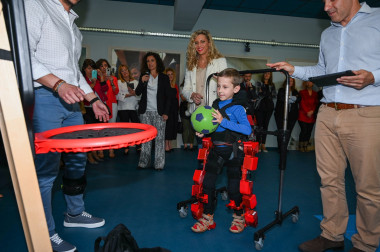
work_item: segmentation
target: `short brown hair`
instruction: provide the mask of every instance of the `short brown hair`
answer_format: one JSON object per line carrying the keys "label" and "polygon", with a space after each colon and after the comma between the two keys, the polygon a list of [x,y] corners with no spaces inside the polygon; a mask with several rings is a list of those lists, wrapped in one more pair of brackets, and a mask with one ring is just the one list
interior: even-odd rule
{"label": "short brown hair", "polygon": [[225,69],[219,73],[218,72],[218,77],[227,77],[231,78],[231,81],[234,87],[239,86],[242,81],[242,79],[239,73],[236,69],[232,68],[227,68]]}

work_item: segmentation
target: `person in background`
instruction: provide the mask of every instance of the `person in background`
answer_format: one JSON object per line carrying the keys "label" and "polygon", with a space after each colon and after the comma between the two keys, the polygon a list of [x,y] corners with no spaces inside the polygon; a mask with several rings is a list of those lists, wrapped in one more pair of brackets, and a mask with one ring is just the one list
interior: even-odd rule
{"label": "person in background", "polygon": [[[226,60],[219,52],[216,47],[209,31],[205,30],[197,30],[191,35],[186,54],[187,58],[187,65],[185,75],[185,83],[182,92],[183,95],[189,103],[189,108],[187,114],[190,115],[194,112],[197,107],[204,105],[211,105],[213,101],[217,98],[217,84],[214,77],[210,80],[207,95],[206,92],[206,84],[208,76],[221,71],[228,67]],[[197,137],[198,148],[201,144],[201,139]]]}
{"label": "person in background", "polygon": [[205,105],[211,105],[213,101],[217,98],[217,84],[214,77],[211,79],[209,85],[208,100],[206,104],[206,82],[209,75],[224,70],[227,66],[226,60],[219,52],[216,47],[209,31],[205,30],[198,30],[192,33],[187,49],[186,55],[187,57],[187,66],[185,74],[185,80],[184,87],[182,92],[183,96],[187,99],[190,104],[189,114],[191,114],[198,106]]}
{"label": "person in background", "polygon": [[318,99],[318,93],[313,90],[313,83],[310,81],[304,81],[302,85],[303,85],[304,89],[300,91],[300,95],[301,99],[299,111],[298,121],[301,129],[299,136],[299,150],[302,152],[308,151],[307,147],[309,143],[314,125],[316,120],[315,114],[319,100]]}
{"label": "person in background", "polygon": [[[137,112],[138,102],[140,98],[139,96],[136,96],[135,89],[139,82],[131,77],[131,73],[126,65],[121,64],[118,69],[118,84],[119,92],[116,97],[118,101],[118,113],[120,122],[129,122],[138,123],[140,122],[138,116]],[[126,156],[129,152],[129,147],[125,147],[124,153]],[[136,150],[140,150],[140,145],[138,145]]]}
{"label": "person in background", "polygon": [[180,99],[181,101],[179,109],[179,115],[180,115],[183,128],[182,135],[182,139],[184,147],[184,150],[188,150],[192,151],[195,150],[194,146],[193,148],[195,136],[195,132],[192,127],[190,120],[190,116],[185,112],[188,111],[188,103],[186,99],[183,95],[182,92],[184,84],[184,79],[180,86],[180,91],[181,89],[180,95]]}
{"label": "person in background", "polygon": [[255,103],[257,102],[258,96],[256,91],[256,87],[253,81],[253,84],[252,81],[252,75],[251,73],[247,73],[243,75],[242,74],[243,81],[240,85],[240,91],[238,92],[245,93],[246,93],[246,98],[247,102],[246,103],[245,108],[251,124],[251,126],[256,126],[255,109]]}
{"label": "person in background", "polygon": [[[85,59],[83,63],[81,71],[85,79],[92,89],[95,94],[99,97],[101,101],[105,103],[107,100],[107,96],[104,94],[108,91],[108,87],[103,77],[100,78],[100,82],[97,77],[99,70],[96,70],[96,66],[95,62],[91,59]],[[99,123],[99,120],[97,120],[93,111],[92,106],[88,101],[85,100],[83,101],[85,112],[83,116],[86,124]],[[97,151],[92,151],[87,153],[87,158],[90,164],[96,164],[100,161],[104,160],[97,156]],[[93,71],[96,71],[96,75],[93,74]]]}
{"label": "person in background", "polygon": [[[96,118],[106,122],[109,118],[107,107],[100,101],[86,81],[80,71],[78,62],[80,57],[82,45],[82,36],[74,21],[79,16],[71,9],[80,0],[25,0],[24,4],[32,71],[35,100],[33,114],[33,131],[37,133],[68,126],[83,125],[83,117],[80,109],[79,102],[86,100],[90,102]],[[94,228],[104,226],[105,219],[95,217],[85,211],[83,196],[86,185],[85,167],[87,157],[86,153],[64,153],[65,167],[63,171],[62,190],[67,206],[63,224],[66,227],[79,227]],[[53,184],[59,173],[61,152],[51,152],[44,154],[35,154],[35,166],[43,205],[52,247],[52,250],[60,252],[72,252],[76,250],[75,246],[62,239],[55,230],[55,224],[52,212],[52,192]]]}
{"label": "person in background", "polygon": [[171,98],[171,103],[170,110],[168,116],[168,120],[166,121],[165,136],[165,151],[169,153],[172,149],[171,142],[172,140],[176,140],[177,136],[178,128],[178,122],[179,100],[179,94],[178,85],[175,83],[176,79],[176,75],[175,70],[171,68],[166,68],[168,69],[165,69],[164,73],[168,75],[170,81],[171,91],[170,100]]}
{"label": "person in background", "polygon": [[[107,60],[105,59],[99,59],[96,63],[97,69],[101,70],[100,71],[99,74],[99,78],[105,78],[106,82],[108,86],[108,90],[106,93],[107,97],[107,101],[106,104],[108,107],[110,111],[110,118],[109,123],[111,123],[116,122],[118,109],[117,104],[116,96],[119,92],[119,89],[117,83],[117,78],[111,74],[111,67]],[[115,154],[113,149],[109,149],[109,157],[114,159],[115,155]],[[104,159],[104,155],[103,151],[99,151],[99,157]]]}
{"label": "person in background", "polygon": [[349,252],[374,252],[379,247],[380,235],[380,171],[379,167],[380,159],[380,66],[380,9],[369,7],[365,2],[361,3],[357,0],[324,0],[324,9],[331,19],[331,26],[324,31],[321,36],[319,60],[317,65],[306,67],[294,66],[286,62],[279,62],[267,65],[278,70],[283,69],[289,72],[295,78],[306,80],[310,77],[350,70],[356,75],[337,78],[338,85],[327,86],[323,88],[322,104],[319,110],[316,123],[315,142],[317,170],[321,178],[321,192],[323,208],[323,219],[320,225],[322,231],[320,235],[314,239],[302,243],[299,247],[302,252],[313,251],[325,251],[329,249],[344,249],[344,235],[346,231],[349,215],[346,197],[345,172],[348,159],[355,183],[355,187],[357,195],[356,208],[356,225],[357,233],[351,237],[353,247]]}
{"label": "person in background", "polygon": [[139,64],[135,63],[131,64],[130,67],[131,77],[136,80],[139,80],[140,78],[141,73],[140,72],[140,68]]}
{"label": "person in background", "polygon": [[[269,124],[274,108],[274,104],[273,99],[276,98],[276,91],[275,86],[273,82],[272,72],[267,72],[262,75],[261,82],[257,83],[256,89],[258,93],[258,99],[255,106],[255,113],[259,130],[267,131]],[[259,131],[257,134],[257,138],[260,144],[260,148],[259,151],[268,152],[265,146],[266,142],[267,134]]]}
{"label": "person in background", "polygon": [[[289,88],[288,92],[289,96],[288,101],[288,112],[287,129],[289,132],[289,138],[287,138],[287,143],[286,141],[285,146],[289,146],[288,145],[292,131],[298,118],[299,104],[301,97],[298,92],[295,86],[295,79],[289,77]],[[285,99],[286,89],[286,78],[281,87],[278,91],[277,98],[274,115],[277,127],[278,130],[282,130],[284,123],[283,124],[284,116]],[[280,143],[281,139],[277,138],[278,147],[280,151]]]}
{"label": "person in background", "polygon": [[[135,91],[136,95],[141,95],[138,111],[141,123],[152,125],[157,128],[157,135],[155,139],[155,151],[154,168],[158,171],[163,171],[165,164],[165,129],[166,123],[170,109],[171,103],[170,94],[171,96],[170,82],[169,77],[162,72],[165,70],[162,60],[158,54],[154,52],[148,52],[143,58],[141,69],[143,74],[140,78],[139,83]],[[151,154],[152,140],[144,144],[143,142],[137,169],[147,169],[151,162]]]}

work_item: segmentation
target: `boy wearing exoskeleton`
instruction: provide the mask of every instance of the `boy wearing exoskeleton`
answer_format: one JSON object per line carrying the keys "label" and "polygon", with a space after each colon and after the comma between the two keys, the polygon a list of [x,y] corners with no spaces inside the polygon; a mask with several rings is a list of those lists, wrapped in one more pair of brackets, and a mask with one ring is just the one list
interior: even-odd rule
{"label": "boy wearing exoskeleton", "polygon": [[[239,207],[242,202],[242,196],[239,188],[242,175],[241,168],[244,159],[243,144],[242,140],[247,138],[251,134],[252,130],[245,111],[242,105],[243,103],[238,93],[240,89],[241,78],[239,72],[232,68],[227,68],[218,74],[217,80],[217,90],[219,98],[214,101],[212,106],[216,109],[213,113],[214,121],[220,123],[215,132],[210,134],[211,139],[214,146],[211,150],[207,158],[207,162],[205,168],[205,176],[203,182],[203,193],[208,195],[208,201],[204,205],[204,210],[202,216],[191,228],[194,232],[203,232],[215,228],[216,225],[213,219],[215,207],[215,202],[216,180],[219,173],[220,175],[223,166],[227,166],[227,171],[228,181],[227,190],[230,200],[234,202],[237,207],[234,209],[233,220],[229,230],[234,233],[239,233],[243,231],[245,227],[244,209]],[[200,137],[205,136],[199,132],[195,133]]]}

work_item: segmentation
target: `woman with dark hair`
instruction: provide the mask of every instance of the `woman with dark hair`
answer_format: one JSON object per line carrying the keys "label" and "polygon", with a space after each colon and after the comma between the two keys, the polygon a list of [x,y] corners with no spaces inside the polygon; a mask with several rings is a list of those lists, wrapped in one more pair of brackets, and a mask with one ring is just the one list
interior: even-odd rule
{"label": "woman with dark hair", "polygon": [[[108,90],[106,94],[107,96],[107,100],[106,104],[108,107],[110,111],[110,118],[109,122],[112,123],[112,122],[116,122],[117,114],[117,109],[118,111],[117,104],[116,95],[119,93],[118,82],[116,77],[111,75],[111,67],[107,60],[105,59],[99,59],[96,63],[97,69],[99,69],[99,76],[100,78],[104,78],[108,86]],[[110,148],[109,152],[109,156],[110,158],[114,158],[115,157],[114,150]],[[103,151],[99,151],[99,155],[100,157],[104,157]]]}
{"label": "woman with dark hair", "polygon": [[176,73],[174,69],[172,68],[168,68],[163,72],[169,77],[171,89],[171,97],[170,95],[171,102],[170,111],[168,116],[168,120],[166,121],[165,136],[165,151],[169,153],[172,149],[171,142],[172,140],[176,140],[177,136],[178,128],[178,123],[179,101],[179,93],[178,86],[176,83]]}
{"label": "woman with dark hair", "polygon": [[[299,103],[301,99],[297,90],[295,86],[295,79],[289,77],[288,106],[288,112],[287,129],[289,132],[289,137],[285,145],[287,146],[293,129],[298,118]],[[283,129],[284,111],[285,104],[286,84],[286,79],[285,79],[282,86],[278,91],[277,100],[274,115],[278,131],[279,130]],[[279,138],[277,138],[278,148],[280,148]]]}
{"label": "woman with dark hair", "polygon": [[[135,91],[136,95],[141,95],[138,111],[141,123],[152,125],[157,128],[157,135],[155,139],[155,151],[154,168],[159,171],[164,169],[165,161],[165,131],[166,121],[168,118],[171,103],[170,94],[171,93],[169,77],[162,72],[166,69],[165,68],[161,58],[157,53],[149,52],[143,57],[141,68],[141,75],[138,86]],[[142,147],[138,167],[138,169],[144,169],[151,165],[151,153],[152,141],[142,144]]]}
{"label": "woman with dark hair", "polygon": [[[274,104],[273,99],[276,98],[276,90],[273,81],[272,76],[272,72],[267,72],[263,74],[261,81],[257,83],[256,89],[258,93],[258,100],[255,106],[255,113],[258,126],[259,129],[266,131],[268,130],[269,122],[273,112],[274,108]],[[257,138],[260,145],[259,151],[268,152],[265,146],[267,134],[258,132],[257,134]]]}
{"label": "woman with dark hair", "polygon": [[[91,59],[85,59],[83,63],[81,71],[85,79],[90,86],[101,101],[105,103],[107,101],[107,97],[104,93],[108,91],[108,87],[104,79],[104,77],[100,77],[100,81],[97,77],[100,71],[96,70],[96,66],[95,62]],[[99,123],[99,120],[97,120],[93,111],[92,106],[88,101],[84,100],[83,104],[86,112],[83,116],[86,124]],[[97,155],[96,151],[92,151],[87,154],[87,158],[90,164],[97,164],[97,161],[102,161],[102,159]],[[96,71],[96,74],[93,74],[93,71]]]}

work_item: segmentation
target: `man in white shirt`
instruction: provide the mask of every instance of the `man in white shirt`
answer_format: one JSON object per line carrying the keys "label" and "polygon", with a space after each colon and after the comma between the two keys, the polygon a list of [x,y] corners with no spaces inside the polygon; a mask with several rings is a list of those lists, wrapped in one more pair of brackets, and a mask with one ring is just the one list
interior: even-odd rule
{"label": "man in white shirt", "polygon": [[355,76],[344,76],[335,80],[340,84],[323,87],[323,93],[322,104],[318,113],[315,131],[315,144],[317,169],[321,179],[321,192],[323,208],[323,219],[320,225],[322,232],[317,238],[302,243],[298,248],[304,252],[321,252],[331,249],[342,249],[344,245],[344,235],[346,231],[349,214],[346,197],[345,174],[348,159],[355,184],[356,196],[356,228],[358,232],[351,237],[353,247],[349,252],[374,252],[379,247],[380,235],[380,171],[379,167],[380,159],[380,55],[380,8],[370,8],[365,2],[361,3],[357,0],[324,0],[325,10],[331,19],[331,26],[324,30],[321,36],[319,60],[317,65],[304,67],[294,66],[286,62],[279,62],[267,65],[274,68],[287,70],[293,77],[306,80],[310,77],[351,70]]}
{"label": "man in white shirt", "polygon": [[[78,63],[81,52],[82,36],[74,21],[78,16],[71,8],[81,0],[25,0],[25,9],[35,93],[35,103],[33,117],[33,126],[35,133],[62,127],[83,124],[83,119],[80,109],[79,102],[85,99],[91,103],[96,117],[101,121],[107,121],[109,117],[107,108],[96,96],[80,72]],[[104,219],[94,217],[84,211],[83,195],[86,184],[86,179],[84,174],[86,162],[86,153],[68,153],[64,155],[65,167],[63,178],[63,191],[67,205],[64,222],[64,227],[77,227],[96,228],[104,225]],[[55,231],[55,225],[52,213],[51,201],[53,184],[59,172],[60,153],[36,154],[35,163],[37,175],[51,242],[54,251],[76,251],[75,246],[61,239]]]}

